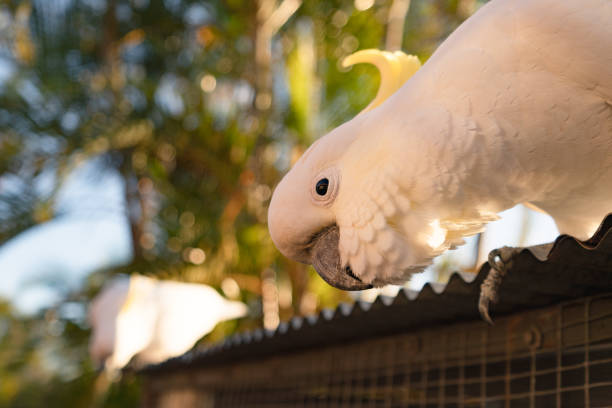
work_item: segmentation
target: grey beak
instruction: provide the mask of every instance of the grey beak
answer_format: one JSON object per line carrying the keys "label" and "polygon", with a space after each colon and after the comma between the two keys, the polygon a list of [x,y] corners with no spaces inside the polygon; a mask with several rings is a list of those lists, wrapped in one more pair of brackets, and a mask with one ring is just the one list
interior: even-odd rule
{"label": "grey beak", "polygon": [[317,272],[326,282],[332,286],[342,290],[352,291],[369,289],[374,286],[364,283],[356,276],[353,273],[350,266],[342,267],[338,248],[339,240],[339,229],[336,224],[322,231],[314,240],[314,244],[311,250],[311,262]]}

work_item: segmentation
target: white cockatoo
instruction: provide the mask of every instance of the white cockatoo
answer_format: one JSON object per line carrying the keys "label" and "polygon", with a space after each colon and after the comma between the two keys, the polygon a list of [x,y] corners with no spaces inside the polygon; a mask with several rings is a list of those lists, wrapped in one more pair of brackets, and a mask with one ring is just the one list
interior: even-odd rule
{"label": "white cockatoo", "polygon": [[395,92],[392,85],[383,91],[384,84],[397,83],[399,66],[416,64],[394,54],[370,50],[348,59],[347,63],[371,61],[381,69],[381,88],[375,104],[312,144],[276,188],[269,207],[268,222],[272,239],[280,251],[291,259],[311,264],[329,284],[348,291],[403,282],[431,263],[434,256],[463,243],[463,238],[481,231],[500,212],[522,202],[551,214],[561,232],[587,239],[612,207],[612,0],[493,0],[482,7],[446,39],[426,63]]}
{"label": "white cockatoo", "polygon": [[168,281],[161,281],[143,276],[133,275],[128,278],[122,277],[111,280],[92,301],[89,315],[92,328],[92,335],[90,343],[90,354],[93,360],[110,372],[115,372],[128,364],[135,355],[137,365],[142,365],[160,362],[172,357],[180,355],[192,348],[196,341],[209,332],[221,321],[243,317],[247,312],[247,306],[240,302],[227,300],[214,289],[206,285]]}

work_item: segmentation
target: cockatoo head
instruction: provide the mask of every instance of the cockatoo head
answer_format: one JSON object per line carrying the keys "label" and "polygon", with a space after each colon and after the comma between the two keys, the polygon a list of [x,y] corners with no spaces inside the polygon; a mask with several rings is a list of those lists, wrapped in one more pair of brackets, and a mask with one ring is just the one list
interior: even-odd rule
{"label": "cockatoo head", "polygon": [[318,140],[308,149],[275,189],[270,205],[268,215],[269,230],[276,246],[285,256],[300,262],[313,264],[320,275],[331,285],[346,290],[368,289],[371,285],[360,281],[348,267],[345,272],[337,273],[341,267],[338,249],[339,231],[337,224],[335,203],[342,186],[342,173],[339,162],[348,145],[352,143],[355,135],[347,131],[341,126]]}
{"label": "cockatoo head", "polygon": [[[361,250],[357,250],[356,234],[363,234],[362,239],[368,240],[368,231],[356,231],[352,224],[345,221],[349,207],[355,212],[365,211],[363,220],[388,225],[383,214],[371,214],[364,208],[358,208],[361,202],[358,189],[354,188],[360,181],[354,171],[347,170],[366,163],[356,163],[354,155],[349,159],[347,153],[353,144],[357,145],[365,132],[372,132],[371,126],[361,126],[366,123],[373,123],[366,112],[375,108],[399,88],[420,66],[418,59],[399,52],[393,53],[375,50],[364,50],[347,57],[343,64],[350,65],[361,62],[370,62],[375,64],[381,72],[381,83],[377,96],[364,112],[313,143],[277,186],[272,197],[268,214],[269,229],[273,242],[284,255],[299,262],[312,264],[323,279],[333,286],[345,290],[360,290],[382,285],[391,281],[378,279],[373,269],[378,266],[375,254],[367,255],[368,250],[362,246]],[[391,227],[379,235],[377,244],[390,246],[397,242],[399,234]],[[375,258],[366,263],[365,256]]]}

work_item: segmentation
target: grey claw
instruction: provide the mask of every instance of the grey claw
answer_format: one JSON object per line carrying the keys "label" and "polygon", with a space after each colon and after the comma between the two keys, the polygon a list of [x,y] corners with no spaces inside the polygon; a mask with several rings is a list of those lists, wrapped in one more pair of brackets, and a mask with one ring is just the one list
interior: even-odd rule
{"label": "grey claw", "polygon": [[480,296],[478,308],[481,315],[481,318],[491,325],[495,324],[494,323],[491,318],[489,314],[489,306],[490,300],[482,296],[482,291]]}
{"label": "grey claw", "polygon": [[[501,249],[495,249],[491,251],[490,252],[488,256],[488,261],[491,268],[500,271],[504,268],[504,264],[501,257],[503,248]],[[506,248],[508,247],[503,247]]]}
{"label": "grey claw", "polygon": [[519,252],[520,249],[509,247],[502,248],[493,250],[489,253],[488,262],[490,266],[490,270],[487,276],[481,285],[481,290],[478,304],[478,308],[482,318],[492,326],[493,322],[489,313],[489,304],[498,302],[498,289],[507,271],[511,266],[512,256]]}

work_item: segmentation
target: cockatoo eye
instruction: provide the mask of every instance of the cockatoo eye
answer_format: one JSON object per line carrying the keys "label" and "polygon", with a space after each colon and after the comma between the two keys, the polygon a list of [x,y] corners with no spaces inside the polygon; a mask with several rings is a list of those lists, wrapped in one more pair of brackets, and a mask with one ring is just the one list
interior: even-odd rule
{"label": "cockatoo eye", "polygon": [[316,185],[316,193],[321,196],[323,196],[327,193],[329,184],[329,180],[326,178],[322,178],[324,179],[319,180]]}
{"label": "cockatoo eye", "polygon": [[334,200],[338,192],[340,180],[339,171],[333,166],[322,171],[313,178],[312,188],[311,192],[312,198],[315,204],[321,206],[326,206],[331,204]]}

